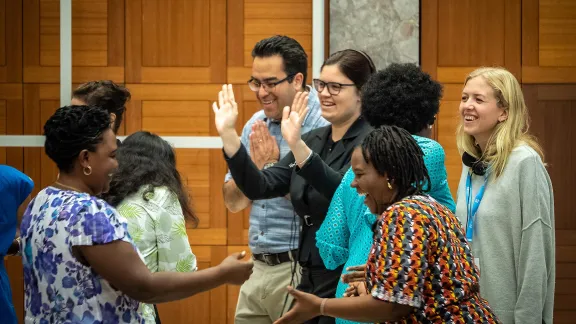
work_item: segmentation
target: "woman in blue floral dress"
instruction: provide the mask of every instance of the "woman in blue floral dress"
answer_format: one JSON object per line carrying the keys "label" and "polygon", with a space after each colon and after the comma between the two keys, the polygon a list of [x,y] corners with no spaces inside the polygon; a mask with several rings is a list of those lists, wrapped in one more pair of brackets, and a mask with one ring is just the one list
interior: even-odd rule
{"label": "woman in blue floral dress", "polygon": [[96,196],[108,190],[110,176],[117,167],[115,156],[117,145],[109,114],[100,109],[83,106],[72,106],[58,109],[44,125],[46,154],[55,162],[60,172],[59,180],[39,192],[26,209],[21,226],[25,290],[25,323],[142,323],[141,316],[138,312],[139,302],[158,303],[182,299],[224,284],[242,284],[252,273],[252,263],[240,261],[244,254],[240,253],[229,256],[218,266],[193,273],[150,273],[128,234],[126,221],[107,203]]}

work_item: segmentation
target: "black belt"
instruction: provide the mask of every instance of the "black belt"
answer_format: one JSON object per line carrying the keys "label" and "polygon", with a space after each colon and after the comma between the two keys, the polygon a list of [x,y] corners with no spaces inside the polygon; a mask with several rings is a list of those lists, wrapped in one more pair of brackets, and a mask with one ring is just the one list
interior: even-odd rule
{"label": "black belt", "polygon": [[265,254],[267,253],[259,254],[253,254],[253,257],[255,260],[263,262],[270,266],[274,266],[283,263],[298,260],[298,250],[297,249],[289,251],[280,253],[272,254]]}

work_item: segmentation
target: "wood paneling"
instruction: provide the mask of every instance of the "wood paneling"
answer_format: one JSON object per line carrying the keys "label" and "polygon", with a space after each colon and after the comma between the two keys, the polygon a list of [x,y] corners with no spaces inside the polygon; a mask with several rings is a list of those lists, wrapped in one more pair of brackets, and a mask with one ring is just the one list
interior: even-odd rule
{"label": "wood paneling", "polygon": [[[124,82],[124,0],[73,0],[72,5],[72,58],[73,70],[72,74],[73,82],[79,83],[97,79],[109,79],[119,82]],[[24,14],[24,83],[59,83],[59,75],[60,9],[59,0],[30,0],[23,3]]]}
{"label": "wood paneling", "polygon": [[547,166],[554,188],[556,240],[557,278],[555,300],[555,323],[572,323],[576,312],[576,308],[571,301],[576,297],[576,278],[573,273],[576,268],[576,218],[571,204],[573,183],[576,179],[576,174],[571,171],[576,165],[576,150],[573,145],[565,144],[576,142],[576,133],[571,126],[572,117],[576,117],[576,84],[570,85],[524,85],[523,89],[532,119],[532,132],[537,136],[545,151]]}
{"label": "wood paneling", "polygon": [[[228,0],[228,5],[231,9],[228,13],[228,64],[227,75],[229,83],[240,84],[245,84],[249,78],[251,71],[250,67],[252,62],[251,52],[254,45],[257,41],[276,34],[287,35],[297,40],[303,47],[309,58],[308,80],[311,78],[312,24],[312,2],[308,0],[291,1],[287,0],[280,0],[273,3],[261,0]],[[239,50],[243,53],[243,57],[237,57]]]}
{"label": "wood paneling", "polygon": [[522,83],[576,83],[576,6],[573,1],[567,0],[522,0]]}
{"label": "wood paneling", "polygon": [[[0,134],[15,135],[19,135],[23,134],[23,118],[22,95],[22,85],[18,83],[0,83]],[[23,170],[23,148],[10,147],[8,148],[0,148],[0,164],[4,163],[12,166],[20,170]]]}
{"label": "wood paneling", "polygon": [[226,83],[226,52],[222,50],[226,45],[226,0],[189,1],[185,0],[128,0],[126,17],[127,27],[127,47],[126,76],[127,82],[134,83]]}
{"label": "wood paneling", "polygon": [[22,81],[22,0],[0,0],[0,83],[17,83]]}

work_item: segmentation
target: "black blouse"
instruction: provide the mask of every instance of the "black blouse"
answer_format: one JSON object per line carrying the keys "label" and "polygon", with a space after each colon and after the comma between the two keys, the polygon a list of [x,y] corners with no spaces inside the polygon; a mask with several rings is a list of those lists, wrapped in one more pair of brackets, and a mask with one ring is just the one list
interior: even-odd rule
{"label": "black blouse", "polygon": [[349,170],[352,151],[359,145],[372,128],[363,118],[359,118],[352,125],[340,141],[336,142],[331,150],[326,147],[330,139],[332,133],[330,125],[310,131],[302,136],[303,140],[314,153],[301,169],[295,163],[295,158],[291,152],[271,168],[260,170],[255,166],[243,145],[235,155],[229,158],[224,154],[232,176],[239,189],[251,200],[275,198],[284,196],[289,193],[295,211],[301,218],[302,231],[300,237],[299,260],[302,265],[308,267],[324,267],[315,243],[315,236],[326,215],[333,195],[340,183],[343,175]]}

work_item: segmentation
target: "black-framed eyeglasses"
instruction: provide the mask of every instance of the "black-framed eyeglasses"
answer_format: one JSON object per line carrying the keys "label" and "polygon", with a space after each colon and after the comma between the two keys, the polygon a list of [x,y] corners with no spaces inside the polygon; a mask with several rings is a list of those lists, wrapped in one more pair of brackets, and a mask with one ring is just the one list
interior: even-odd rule
{"label": "black-framed eyeglasses", "polygon": [[357,86],[354,84],[345,84],[334,82],[325,82],[319,79],[313,79],[314,88],[316,89],[318,93],[321,93],[324,89],[324,88],[328,87],[328,92],[332,95],[338,95],[343,87],[350,86]]}
{"label": "black-framed eyeglasses", "polygon": [[259,91],[259,90],[262,86],[267,93],[272,92],[278,84],[280,84],[286,81],[291,82],[292,82],[292,80],[296,74],[291,74],[289,75],[283,79],[277,81],[267,82],[262,82],[254,78],[252,78],[247,82],[249,86],[250,89],[255,92]]}

